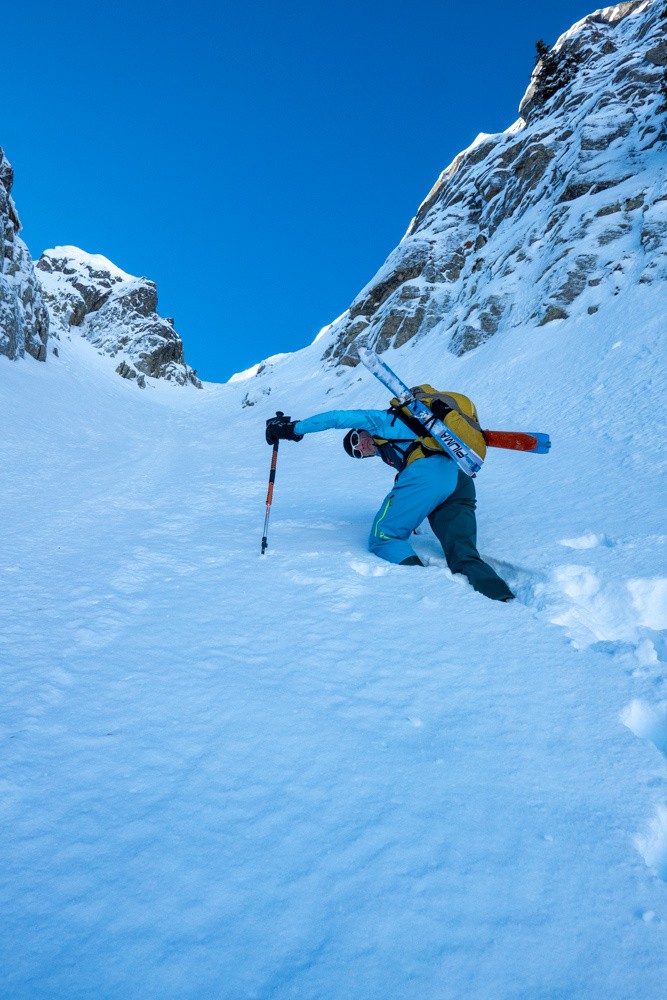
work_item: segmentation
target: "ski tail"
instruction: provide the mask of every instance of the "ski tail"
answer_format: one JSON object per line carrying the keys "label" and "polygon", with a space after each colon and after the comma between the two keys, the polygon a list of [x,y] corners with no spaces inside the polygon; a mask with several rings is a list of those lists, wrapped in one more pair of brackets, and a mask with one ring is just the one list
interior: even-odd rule
{"label": "ski tail", "polygon": [[549,435],[545,433],[535,432],[523,432],[484,430],[483,434],[488,447],[499,448],[543,454],[547,454],[551,446]]}

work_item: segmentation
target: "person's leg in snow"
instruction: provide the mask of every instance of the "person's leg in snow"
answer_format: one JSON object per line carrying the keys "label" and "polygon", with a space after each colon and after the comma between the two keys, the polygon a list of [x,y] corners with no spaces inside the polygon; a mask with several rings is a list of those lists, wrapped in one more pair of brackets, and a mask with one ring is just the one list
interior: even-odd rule
{"label": "person's leg in snow", "polygon": [[428,515],[431,528],[441,544],[450,570],[454,573],[461,573],[466,576],[474,589],[493,600],[504,601],[512,600],[514,596],[508,586],[488,564],[482,560],[476,546],[476,536],[477,532],[475,511],[476,503],[475,485],[472,478],[459,471],[457,487],[448,498]]}
{"label": "person's leg in snow", "polygon": [[369,549],[382,558],[397,564],[417,565],[421,563],[409,542],[412,533],[432,511],[448,497],[457,486],[457,468],[453,462],[443,457],[435,456],[430,458],[414,461],[397,476],[393,488],[384,500],[374,520],[369,539]]}
{"label": "person's leg in snow", "polygon": [[457,469],[453,462],[436,457],[416,461],[406,468],[397,478],[393,488],[383,502],[374,520],[369,540],[369,549],[382,558],[401,565],[423,565],[409,542],[412,533],[426,517],[441,544],[450,570],[465,575],[475,590],[492,599],[500,601],[512,600],[514,596],[508,586],[480,556],[476,546],[475,486],[472,479]]}

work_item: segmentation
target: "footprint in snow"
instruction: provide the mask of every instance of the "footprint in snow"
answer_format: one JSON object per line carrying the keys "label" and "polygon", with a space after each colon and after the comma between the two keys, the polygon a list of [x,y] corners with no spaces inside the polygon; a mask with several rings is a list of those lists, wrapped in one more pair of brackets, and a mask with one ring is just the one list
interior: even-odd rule
{"label": "footprint in snow", "polygon": [[505,580],[515,595],[517,601],[525,606],[540,608],[539,594],[540,586],[547,577],[542,573],[482,554],[482,558]]}
{"label": "footprint in snow", "polygon": [[631,730],[637,737],[650,740],[663,755],[667,756],[667,702],[663,702],[656,705],[651,705],[636,698],[626,708],[621,716],[621,720],[625,726]]}
{"label": "footprint in snow", "polygon": [[390,566],[381,564],[379,565],[358,561],[353,561],[349,564],[353,570],[361,576],[370,577],[378,577],[386,575],[390,571]]}
{"label": "footprint in snow", "polygon": [[588,532],[580,536],[561,539],[559,544],[568,548],[578,550],[592,549],[600,547],[614,547],[614,542],[609,537],[603,534],[597,534],[592,532]]}
{"label": "footprint in snow", "polygon": [[[634,699],[621,714],[620,718],[624,725],[639,738],[650,741],[663,756],[667,758],[667,700],[652,704],[639,699]],[[655,815],[648,823],[644,833],[636,835],[634,839],[635,846],[649,868],[653,869],[662,880],[667,882],[667,807],[660,805]]]}
{"label": "footprint in snow", "polygon": [[653,819],[649,821],[646,832],[635,837],[635,845],[638,851],[650,868],[654,869],[660,878],[667,883],[667,807],[660,805]]}

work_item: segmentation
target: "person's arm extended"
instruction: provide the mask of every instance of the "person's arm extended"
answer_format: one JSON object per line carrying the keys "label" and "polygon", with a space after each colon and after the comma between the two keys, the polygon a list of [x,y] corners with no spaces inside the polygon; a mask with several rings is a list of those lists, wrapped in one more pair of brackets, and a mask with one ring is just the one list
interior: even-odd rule
{"label": "person's arm extended", "polygon": [[387,436],[388,427],[391,419],[384,410],[332,410],[296,422],[294,429],[297,434],[306,434],[333,429],[362,429],[367,431],[372,435],[383,437]]}

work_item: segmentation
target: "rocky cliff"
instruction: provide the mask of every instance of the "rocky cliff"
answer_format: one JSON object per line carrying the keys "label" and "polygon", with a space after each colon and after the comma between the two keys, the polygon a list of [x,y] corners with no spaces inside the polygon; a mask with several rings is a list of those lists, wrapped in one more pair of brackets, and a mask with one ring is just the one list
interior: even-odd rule
{"label": "rocky cliff", "polygon": [[174,329],[172,320],[157,315],[157,286],[146,278],[136,278],[122,271],[104,257],[88,254],[74,247],[61,247],[46,251],[34,265],[26,246],[18,235],[21,226],[12,196],[13,170],[0,148],[0,353],[14,360],[28,354],[40,361],[46,360],[48,335],[56,340],[74,335],[83,335],[103,354],[115,359],[117,373],[144,386],[146,377],[163,379],[184,385],[202,386],[195,373],[185,362],[182,340]]}
{"label": "rocky cliff", "polygon": [[366,343],[381,351],[430,332],[441,334],[443,347],[461,355],[499,332],[520,325],[538,326],[602,308],[605,300],[637,282],[648,283],[667,278],[666,114],[667,6],[664,0],[636,0],[597,11],[576,24],[549,50],[545,46],[519,108],[519,120],[500,135],[482,135],[444,171],[418,211],[401,243],[340,319],[322,337],[325,360],[356,365],[356,346]]}
{"label": "rocky cliff", "polygon": [[124,272],[103,256],[88,254],[74,247],[58,247],[44,252],[36,264],[45,299],[51,316],[52,336],[59,338],[81,334],[101,352],[117,361],[116,371],[123,377],[136,380],[143,387],[147,376],[185,384],[201,385],[194,371],[185,363],[182,340],[174,329],[172,320],[157,315],[157,286],[147,279],[134,277]]}
{"label": "rocky cliff", "polygon": [[26,353],[43,362],[46,358],[46,346],[49,329],[49,317],[42,298],[40,285],[36,278],[31,257],[26,246],[18,235],[21,225],[11,194],[13,182],[13,170],[0,147],[0,353],[14,359],[22,357]]}

